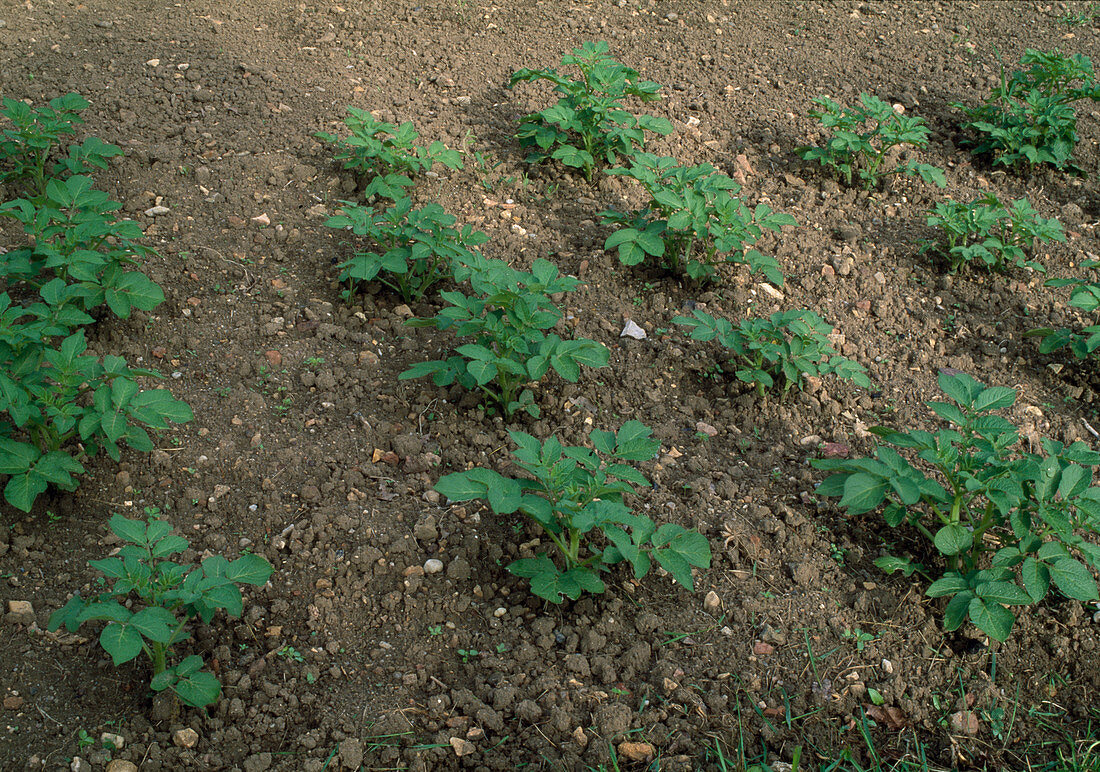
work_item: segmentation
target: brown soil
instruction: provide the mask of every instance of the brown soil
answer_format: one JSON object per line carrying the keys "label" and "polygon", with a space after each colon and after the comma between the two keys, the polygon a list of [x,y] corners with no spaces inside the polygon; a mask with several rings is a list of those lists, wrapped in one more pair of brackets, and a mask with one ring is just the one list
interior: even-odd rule
{"label": "brown soil", "polygon": [[[820,476],[807,463],[827,441],[867,453],[866,425],[928,426],[938,367],[952,367],[1022,392],[1008,416],[1028,434],[1093,442],[1084,421],[1097,426],[1095,371],[1041,356],[1025,331],[1077,318],[1035,273],[945,275],[917,251],[937,189],[906,181],[869,195],[840,187],[797,159],[793,149],[818,137],[809,102],[822,92],[848,102],[867,90],[926,117],[934,136],[922,159],[945,168],[953,198],[994,190],[1064,220],[1070,240],[1039,254],[1052,275],[1065,275],[1096,243],[1100,114],[1081,110],[1079,160],[1090,179],[1040,172],[1023,179],[987,168],[956,148],[959,116],[949,102],[977,103],[1000,75],[995,51],[1012,64],[1027,47],[1098,55],[1096,21],[1069,27],[1058,18],[1087,4],[938,3],[520,2],[495,6],[474,0],[315,3],[247,0],[214,4],[30,0],[0,5],[0,85],[4,95],[39,102],[75,90],[92,102],[82,129],[127,150],[97,181],[141,221],[159,254],[146,268],[169,298],[156,312],[97,326],[92,347],[161,369],[197,419],[163,437],[160,451],[94,464],[75,495],[44,495],[30,518],[6,509],[0,543],[4,598],[33,602],[35,621],[8,618],[0,628],[0,769],[66,769],[75,754],[97,771],[113,756],[155,769],[597,769],[623,741],[649,745],[660,764],[619,757],[623,769],[720,770],[718,755],[785,761],[803,744],[803,764],[848,748],[861,765],[870,763],[860,727],[874,688],[886,703],[866,726],[885,765],[923,752],[934,766],[1019,768],[1053,758],[1056,740],[1086,737],[1100,688],[1100,634],[1090,606],[1053,599],[1028,614],[1003,646],[970,632],[946,638],[921,585],[876,570],[884,533],[875,518],[850,518],[812,494]],[[312,134],[340,130],[346,104],[377,111],[383,121],[413,120],[424,139],[467,149],[465,171],[424,177],[415,193],[490,233],[483,252],[524,266],[541,255],[588,282],[568,300],[577,332],[612,347],[611,368],[587,372],[576,386],[550,380],[540,390],[543,419],[502,421],[423,383],[396,380],[409,364],[436,356],[446,341],[406,327],[399,299],[377,292],[346,306],[332,280],[350,245],[322,221],[357,186]],[[744,176],[746,198],[795,215],[801,226],[765,241],[788,277],[779,299],[738,271],[708,289],[686,285],[655,270],[624,270],[600,248],[607,234],[594,215],[629,193],[618,179],[592,185],[556,166],[528,168],[512,136],[518,116],[548,103],[540,87],[504,88],[514,68],[552,66],[572,47],[599,38],[666,92],[650,111],[670,118],[678,130],[649,148]],[[510,427],[581,444],[589,427],[614,428],[630,417],[653,426],[665,457],[642,467],[657,486],[639,502],[657,520],[693,525],[709,537],[716,559],[691,594],[654,574],[637,584],[616,573],[606,594],[557,607],[542,603],[502,568],[535,533],[474,506],[443,507],[431,489],[440,474],[505,457]],[[45,635],[48,614],[96,578],[86,561],[104,556],[108,513],[138,514],[146,507],[161,508],[200,552],[258,551],[277,568],[268,587],[247,593],[245,617],[199,629],[195,644],[224,680],[225,697],[212,711],[152,712],[144,663],[114,669],[97,644]],[[690,300],[731,316],[798,306],[816,310],[843,334],[843,352],[866,365],[878,387],[872,394],[833,382],[781,404],[707,375],[715,349],[685,341],[669,322]],[[79,730],[122,734],[124,749],[78,748]],[[642,342],[618,336],[628,316],[650,332]],[[950,716],[968,709],[978,721],[970,735]],[[191,749],[172,744],[183,726],[199,733]],[[422,575],[428,557],[443,560],[443,574]],[[704,442],[699,421],[718,430]],[[146,218],[155,202],[171,212]],[[4,223],[5,245],[20,236]],[[721,607],[703,608],[709,590]]]}

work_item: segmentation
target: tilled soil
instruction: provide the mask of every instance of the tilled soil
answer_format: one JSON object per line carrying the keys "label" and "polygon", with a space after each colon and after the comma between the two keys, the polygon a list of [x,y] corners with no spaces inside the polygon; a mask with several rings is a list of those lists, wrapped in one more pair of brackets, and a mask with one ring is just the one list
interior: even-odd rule
{"label": "tilled soil", "polygon": [[[1082,107],[1077,156],[1089,179],[1039,171],[1025,179],[991,169],[960,150],[958,102],[975,105],[1027,47],[1097,55],[1097,20],[1070,26],[1059,20],[1089,4],[986,3],[474,2],[148,4],[30,1],[0,4],[0,86],[4,95],[40,103],[73,90],[91,101],[82,130],[126,149],[97,182],[141,222],[158,254],[145,267],[169,297],[155,312],[98,324],[91,348],[161,370],[197,419],[163,436],[157,452],[93,464],[75,495],[45,495],[29,518],[6,507],[0,545],[4,599],[31,601],[33,616],[9,615],[2,624],[2,769],[103,769],[112,758],[155,769],[597,769],[616,747],[621,769],[720,770],[719,754],[786,762],[801,744],[804,763],[845,750],[867,764],[866,731],[884,763],[921,754],[938,767],[1022,766],[1052,759],[1059,740],[1087,737],[1100,680],[1096,608],[1053,598],[1025,615],[1005,645],[968,631],[946,637],[921,582],[883,575],[872,563],[886,545],[932,559],[911,537],[817,499],[811,457],[869,452],[868,425],[930,426],[938,370],[951,367],[1022,394],[1008,415],[1025,437],[1096,443],[1096,370],[1039,353],[1027,330],[1082,321],[1034,272],[948,274],[920,251],[926,209],[943,195],[966,200],[990,189],[1064,221],[1069,241],[1037,252],[1052,276],[1067,275],[1096,244],[1099,112]],[[537,391],[543,418],[489,416],[461,393],[396,375],[448,347],[448,337],[403,325],[408,316],[435,314],[434,298],[410,308],[386,291],[342,301],[334,275],[355,246],[323,221],[362,184],[337,166],[314,132],[339,131],[348,104],[465,151],[465,170],[429,173],[414,192],[490,234],[483,252],[523,267],[544,256],[587,283],[563,301],[573,332],[611,347],[611,367],[585,372],[576,386],[549,378]],[[792,214],[800,224],[763,240],[787,276],[779,291],[738,270],[703,288],[652,269],[624,269],[604,250],[598,211],[638,200],[628,183],[612,177],[593,185],[559,166],[529,167],[513,136],[517,119],[550,99],[540,86],[505,87],[514,68],[555,66],[563,53],[587,40],[608,40],[615,57],[666,87],[663,101],[639,108],[670,118],[677,131],[647,147],[689,163],[710,162],[744,182],[743,198]],[[479,464],[505,470],[511,428],[582,445],[591,428],[616,428],[630,418],[653,426],[662,454],[640,467],[656,486],[633,502],[655,520],[699,528],[715,556],[691,594],[656,573],[638,583],[616,572],[605,594],[556,607],[542,602],[502,568],[539,535],[524,522],[499,519],[475,503],[448,507],[431,488],[441,474]],[[134,515],[159,507],[200,554],[257,551],[276,566],[269,586],[248,592],[244,618],[197,628],[194,645],[224,682],[224,699],[208,713],[153,709],[143,662],[114,669],[94,639],[44,633],[49,613],[96,579],[87,563],[117,545],[103,534],[110,512]],[[827,379],[782,403],[715,374],[716,348],[687,341],[670,321],[691,305],[733,318],[788,308],[812,308],[837,328],[840,350],[866,366],[877,387],[870,392]],[[920,159],[947,170],[948,191],[901,179],[871,194],[841,187],[798,159],[793,148],[820,139],[809,105],[821,93],[850,103],[864,90],[927,119],[933,140]],[[103,730],[121,734],[125,747],[109,752],[98,740]],[[643,341],[619,336],[626,318],[649,332]],[[0,223],[5,247],[22,238],[12,223]],[[424,574],[429,557],[442,561],[442,573]],[[189,726],[198,742],[177,744]]]}

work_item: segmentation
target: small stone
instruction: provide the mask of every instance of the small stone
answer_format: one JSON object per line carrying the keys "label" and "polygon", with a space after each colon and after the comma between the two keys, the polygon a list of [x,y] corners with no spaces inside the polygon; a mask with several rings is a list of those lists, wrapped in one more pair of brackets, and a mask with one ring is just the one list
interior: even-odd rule
{"label": "small stone", "polygon": [[78,756],[72,758],[69,766],[70,772],[92,772],[92,764]]}
{"label": "small stone", "polygon": [[753,654],[760,656],[766,656],[771,654],[775,651],[774,646],[762,641],[756,641],[753,646]]}
{"label": "small stone", "polygon": [[199,734],[193,729],[188,727],[176,731],[173,735],[172,739],[174,744],[178,747],[183,748],[191,748],[195,746],[199,738]]}
{"label": "small stone", "polygon": [[893,674],[894,670],[893,663],[889,660],[884,658],[881,663],[883,669],[886,674]]}
{"label": "small stone", "polygon": [[449,742],[457,757],[466,756],[476,752],[476,746],[464,738],[456,737],[452,737]]}
{"label": "small stone", "polygon": [[329,213],[327,207],[323,204],[317,204],[307,210],[307,217],[311,219],[322,219],[328,217]]}
{"label": "small stone", "polygon": [[620,337],[630,337],[637,340],[641,340],[647,337],[646,331],[631,319],[627,319],[623,329],[620,334]]}
{"label": "small stone", "polygon": [[652,744],[644,742],[621,742],[618,747],[619,756],[629,761],[638,762],[648,762],[656,757],[656,749]]}
{"label": "small stone", "polygon": [[168,214],[171,210],[169,208],[162,205],[157,205],[145,210],[144,214],[147,216],[152,217]]}
{"label": "small stone", "polygon": [[106,772],[138,772],[138,767],[131,761],[119,759],[115,759],[108,763],[106,768]]}
{"label": "small stone", "polygon": [[855,224],[843,224],[838,229],[837,234],[841,240],[848,242],[855,242],[862,234],[862,230],[860,226]]}
{"label": "small stone", "polygon": [[495,618],[500,618],[504,617],[507,613],[507,609],[503,607],[499,607],[494,610],[493,614]]}
{"label": "small stone", "polygon": [[698,421],[695,426],[696,431],[704,434],[709,437],[717,437],[718,431],[714,426],[702,421]]}
{"label": "small stone", "polygon": [[443,564],[441,560],[433,558],[430,558],[424,564],[423,569],[425,574],[436,574],[442,572],[443,568]]}
{"label": "small stone", "polygon": [[125,743],[124,739],[120,734],[108,732],[102,732],[100,739],[101,744],[105,746],[113,746],[113,749],[118,750],[122,749]]}
{"label": "small stone", "polygon": [[282,364],[282,354],[276,350],[265,351],[265,357],[272,366],[277,367]]}
{"label": "small stone", "polygon": [[704,609],[709,613],[714,613],[720,608],[721,602],[717,593],[712,590],[707,593],[704,599],[703,604]]}
{"label": "small stone", "polygon": [[340,742],[339,753],[343,768],[355,770],[359,769],[363,763],[364,751],[363,745],[361,740],[357,738],[350,738]]}
{"label": "small stone", "polygon": [[395,315],[406,318],[412,317],[414,315],[408,304],[401,304],[394,307],[393,312]]}
{"label": "small stone", "polygon": [[146,61],[146,65],[152,67],[156,67],[160,65],[160,59],[154,58]]}
{"label": "small stone", "polygon": [[263,227],[270,225],[271,221],[269,217],[266,213],[256,216],[252,217],[251,221]]}
{"label": "small stone", "polygon": [[958,711],[949,717],[951,727],[953,732],[972,736],[977,734],[980,729],[980,722],[976,713],[972,711]]}
{"label": "small stone", "polygon": [[777,300],[784,300],[784,294],[770,284],[766,283],[761,283],[756,285],[766,294]]}
{"label": "small stone", "polygon": [[572,740],[582,749],[586,748],[589,740],[582,727],[578,726],[572,734]]}
{"label": "small stone", "polygon": [[14,695],[9,695],[4,698],[3,703],[4,710],[17,710],[21,708],[24,703],[24,699],[22,696]]}
{"label": "small stone", "polygon": [[29,624],[35,621],[34,609],[31,602],[22,600],[9,600],[7,606],[8,611],[7,616],[7,621],[17,624]]}

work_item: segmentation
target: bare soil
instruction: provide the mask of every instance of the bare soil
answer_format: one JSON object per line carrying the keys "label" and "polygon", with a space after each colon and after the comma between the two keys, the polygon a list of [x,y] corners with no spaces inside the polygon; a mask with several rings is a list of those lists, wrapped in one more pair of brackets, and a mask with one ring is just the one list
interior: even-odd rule
{"label": "bare soil", "polygon": [[[1097,22],[1061,23],[1087,3],[793,3],[416,0],[347,3],[6,0],[0,4],[0,92],[39,103],[73,90],[91,101],[82,130],[126,149],[97,182],[141,222],[158,254],[146,267],[169,298],[154,312],[96,326],[91,347],[160,369],[197,419],[165,435],[154,454],[93,463],[76,494],[44,496],[30,517],[4,509],[0,561],[4,600],[32,601],[34,618],[8,616],[0,626],[0,769],[103,769],[113,757],[149,770],[609,769],[614,746],[622,769],[717,770],[723,756],[786,762],[803,745],[803,765],[846,749],[866,766],[865,730],[885,765],[921,754],[939,768],[1021,768],[1053,759],[1058,743],[1087,739],[1099,716],[1100,634],[1093,607],[1054,598],[1025,616],[1005,645],[968,630],[946,637],[921,582],[883,575],[872,562],[889,544],[932,560],[909,534],[886,532],[875,517],[850,518],[813,494],[820,476],[807,461],[826,452],[868,453],[868,425],[929,426],[938,370],[949,366],[1022,393],[1008,415],[1026,436],[1095,442],[1097,372],[1039,352],[1026,330],[1082,321],[1037,273],[947,275],[920,250],[926,209],[943,195],[967,200],[989,189],[1062,219],[1070,239],[1037,254],[1052,276],[1067,275],[1097,244],[1100,113],[1082,108],[1078,157],[1088,179],[1041,171],[1024,178],[992,169],[960,150],[958,102],[976,104],[1027,47],[1099,55]],[[312,134],[339,130],[348,104],[465,150],[465,170],[425,176],[414,193],[490,234],[484,253],[524,266],[544,256],[588,283],[565,300],[576,333],[608,344],[613,362],[572,385],[550,379],[539,390],[542,418],[488,416],[460,393],[396,376],[447,347],[445,336],[404,326],[407,315],[433,315],[435,299],[410,309],[385,291],[344,303],[333,278],[354,246],[322,222],[357,186]],[[656,269],[626,270],[600,248],[608,233],[595,214],[635,195],[617,178],[592,185],[560,166],[528,167],[513,137],[517,119],[550,98],[540,87],[504,88],[514,68],[555,66],[563,53],[587,40],[608,40],[614,56],[666,87],[663,101],[644,107],[677,127],[648,148],[693,163],[708,161],[744,181],[744,198],[793,214],[800,224],[761,243],[780,259],[787,281],[775,295],[738,270],[707,288],[684,283]],[[663,452],[642,469],[657,485],[636,503],[656,520],[694,526],[710,539],[715,561],[689,594],[666,577],[613,575],[606,594],[555,607],[535,598],[503,568],[537,533],[474,505],[448,506],[430,489],[441,474],[476,464],[504,468],[510,427],[580,445],[591,427],[616,428],[628,418],[653,426]],[[277,568],[268,587],[248,592],[244,617],[198,629],[194,644],[224,681],[224,699],[208,713],[153,711],[143,662],[114,669],[94,639],[46,635],[47,616],[97,576],[86,564],[113,547],[104,527],[111,511],[132,515],[159,507],[200,553],[256,550]],[[714,374],[715,349],[687,341],[669,321],[692,303],[732,318],[794,307],[814,309],[840,331],[842,352],[866,365],[878,387],[870,393],[832,380],[781,403]],[[864,90],[901,104],[930,122],[933,142],[920,158],[947,170],[948,191],[904,179],[872,193],[846,189],[800,161],[793,148],[820,139],[809,105],[821,93],[850,103]],[[618,336],[627,317],[649,332],[643,341]],[[125,747],[109,753],[98,740],[104,730],[123,735]],[[172,742],[185,726],[199,734],[192,748]],[[10,223],[0,223],[0,245],[22,238]],[[442,560],[443,573],[424,575],[427,558]]]}

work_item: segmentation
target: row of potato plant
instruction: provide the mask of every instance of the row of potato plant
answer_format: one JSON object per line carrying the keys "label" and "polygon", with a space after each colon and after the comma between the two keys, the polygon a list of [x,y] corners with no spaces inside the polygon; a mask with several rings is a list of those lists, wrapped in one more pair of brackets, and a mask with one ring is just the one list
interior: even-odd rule
{"label": "row of potato plant", "polygon": [[0,217],[18,223],[26,237],[25,243],[6,252],[0,262],[0,277],[6,289],[0,297],[0,475],[9,476],[3,494],[9,504],[27,512],[50,484],[65,490],[75,490],[84,459],[101,451],[118,461],[122,443],[143,452],[155,447],[149,432],[169,429],[169,422],[186,422],[193,418],[190,408],[165,389],[141,389],[139,379],[161,377],[153,370],[130,367],[122,357],[89,353],[84,330],[108,314],[127,319],[135,309],[150,311],[164,300],[162,289],[136,268],[152,250],[140,243],[143,231],[138,223],[116,216],[122,206],[94,187],[89,173],[106,167],[107,159],[122,154],[120,149],[92,137],[59,155],[62,137],[73,133],[87,102],[78,94],[67,94],[39,108],[5,97],[0,113],[9,124],[0,135],[0,181],[22,190],[18,197],[0,204]]}

